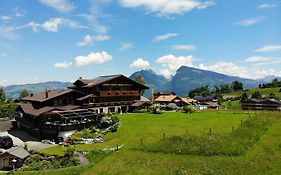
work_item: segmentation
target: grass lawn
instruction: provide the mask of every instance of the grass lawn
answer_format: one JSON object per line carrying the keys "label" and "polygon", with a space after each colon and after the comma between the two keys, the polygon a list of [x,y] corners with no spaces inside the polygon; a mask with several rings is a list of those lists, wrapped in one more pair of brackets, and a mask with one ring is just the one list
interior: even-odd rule
{"label": "grass lawn", "polygon": [[[190,114],[167,112],[159,115],[147,114],[127,114],[119,115],[121,124],[116,133],[111,133],[105,136],[105,142],[100,144],[90,145],[77,145],[75,149],[87,151],[98,150],[107,147],[117,147],[115,146],[125,144],[119,151],[112,153],[96,162],[84,168],[80,167],[74,168],[73,171],[64,171],[64,174],[86,174],[90,175],[95,174],[281,174],[281,121],[275,122],[265,134],[260,138],[258,142],[243,154],[238,156],[200,156],[184,154],[181,155],[172,153],[154,152],[150,152],[136,149],[141,145],[141,137],[144,145],[152,145],[162,139],[164,133],[167,138],[175,136],[182,136],[187,134],[198,137],[203,136],[208,134],[210,127],[213,134],[230,134],[232,131],[232,127],[239,128],[241,120],[247,121],[249,114],[243,112],[234,114],[231,112],[215,112],[203,112]],[[52,154],[63,154],[65,148],[59,147],[52,147],[41,152]],[[43,174],[57,174],[56,171],[47,171]],[[59,174],[62,170],[58,170]]]}

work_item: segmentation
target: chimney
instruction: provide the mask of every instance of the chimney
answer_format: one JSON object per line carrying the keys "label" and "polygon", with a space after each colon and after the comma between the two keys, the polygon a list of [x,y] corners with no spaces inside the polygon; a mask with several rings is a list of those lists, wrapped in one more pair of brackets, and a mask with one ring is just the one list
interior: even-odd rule
{"label": "chimney", "polygon": [[33,97],[34,94],[32,93],[31,92],[30,97]]}
{"label": "chimney", "polygon": [[48,90],[46,88],[45,93],[45,97],[48,98]]}
{"label": "chimney", "polygon": [[82,77],[79,77],[79,80],[82,80]]}

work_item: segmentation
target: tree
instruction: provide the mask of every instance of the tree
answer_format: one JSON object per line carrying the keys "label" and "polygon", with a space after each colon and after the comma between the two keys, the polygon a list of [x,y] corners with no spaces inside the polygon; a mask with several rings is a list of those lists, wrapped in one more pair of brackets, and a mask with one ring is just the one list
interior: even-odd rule
{"label": "tree", "polygon": [[6,95],[3,88],[0,88],[0,102],[4,103],[6,100]]}
{"label": "tree", "polygon": [[190,91],[189,91],[188,95],[189,93],[189,97],[193,98],[195,96],[206,96],[211,95],[211,91],[210,93],[208,86],[201,86],[203,87],[196,88]]}
{"label": "tree", "polygon": [[25,97],[29,96],[29,93],[27,89],[23,89],[20,94],[20,99],[21,99]]}
{"label": "tree", "polygon": [[146,83],[143,77],[139,74],[135,77],[135,79],[134,80],[139,83],[142,84],[144,84],[145,86]]}
{"label": "tree", "polygon": [[[135,78],[134,80],[139,83],[145,85],[146,83],[143,77],[139,74],[138,74]],[[141,93],[142,96],[144,94],[144,90],[142,90]]]}
{"label": "tree", "polygon": [[218,93],[216,94],[215,94],[214,98],[218,100],[219,104],[220,103],[223,101],[223,97],[222,94]]}
{"label": "tree", "polygon": [[253,93],[251,97],[251,98],[255,98],[258,99],[262,98],[262,94],[258,91],[257,91]]}
{"label": "tree", "polygon": [[232,82],[232,86],[234,91],[238,91],[243,90],[243,83],[236,80],[237,81]]}
{"label": "tree", "polygon": [[248,96],[246,92],[244,92],[241,97],[241,100],[242,102],[248,99]]}

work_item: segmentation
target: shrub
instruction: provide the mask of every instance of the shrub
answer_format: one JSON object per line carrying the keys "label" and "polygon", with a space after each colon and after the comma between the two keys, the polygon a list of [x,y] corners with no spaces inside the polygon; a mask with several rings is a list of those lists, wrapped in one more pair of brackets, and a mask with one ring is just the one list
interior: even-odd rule
{"label": "shrub", "polygon": [[183,109],[184,113],[193,113],[194,112],[194,108],[193,110],[192,106],[188,105],[190,106],[185,106]]}

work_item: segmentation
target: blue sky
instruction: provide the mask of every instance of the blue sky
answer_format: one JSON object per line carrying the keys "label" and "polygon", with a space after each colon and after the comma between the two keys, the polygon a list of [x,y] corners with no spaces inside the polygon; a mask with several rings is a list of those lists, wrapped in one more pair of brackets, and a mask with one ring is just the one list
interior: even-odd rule
{"label": "blue sky", "polygon": [[75,0],[0,0],[0,85],[4,85],[39,82],[52,80],[65,81],[73,81],[79,77],[92,78],[100,75],[121,73],[128,76],[135,71],[143,69],[150,69],[168,78],[175,74],[176,70],[183,65],[244,77],[256,79],[271,75],[281,76],[281,0],[275,0],[176,0],[85,0],[81,1]]}

